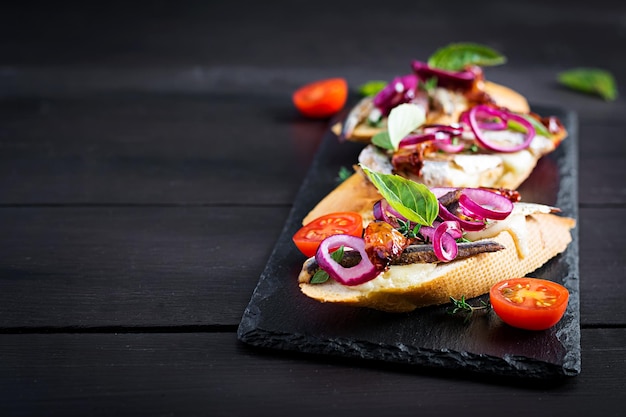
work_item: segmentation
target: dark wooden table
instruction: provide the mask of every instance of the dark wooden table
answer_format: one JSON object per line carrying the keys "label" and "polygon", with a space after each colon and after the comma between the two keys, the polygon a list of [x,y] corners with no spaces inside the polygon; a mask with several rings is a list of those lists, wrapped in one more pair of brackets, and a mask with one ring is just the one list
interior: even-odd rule
{"label": "dark wooden table", "polygon": [[[330,2],[170,2],[24,3],[0,6],[0,416],[73,415],[199,415],[222,416],[257,415],[343,416],[492,414],[526,415],[622,415],[626,378],[626,237],[626,103],[622,97],[612,102],[566,90],[554,81],[559,70],[592,65],[613,71],[620,86],[626,86],[626,5],[611,1],[536,1],[524,2]],[[298,116],[289,100],[292,90],[308,81],[335,76],[345,77],[353,90],[368,79],[388,79],[407,71],[411,58],[424,59],[439,46],[460,40],[489,44],[509,57],[507,65],[486,69],[488,79],[516,88],[536,104],[563,107],[578,114],[580,293],[582,372],[578,376],[550,383],[411,369],[385,364],[257,350],[237,341],[236,328],[288,214],[318,146],[328,128],[328,121],[309,121]]]}

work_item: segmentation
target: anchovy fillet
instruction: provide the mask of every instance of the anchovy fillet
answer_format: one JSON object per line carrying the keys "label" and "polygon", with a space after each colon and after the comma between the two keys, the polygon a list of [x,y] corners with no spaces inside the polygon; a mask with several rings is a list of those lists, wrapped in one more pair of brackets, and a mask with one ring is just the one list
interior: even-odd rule
{"label": "anchovy fillet", "polygon": [[[417,245],[409,245],[398,258],[392,261],[390,265],[403,265],[417,263],[436,263],[440,262],[435,253],[432,245],[428,244],[421,244]],[[467,258],[482,253],[494,252],[505,249],[504,246],[494,241],[480,241],[478,242],[468,242],[458,243],[458,253],[455,260]],[[342,259],[340,265],[347,268],[357,265],[361,259],[359,252],[355,251],[345,251]],[[319,268],[319,267],[314,257],[307,260],[303,266],[303,270],[312,276]]]}

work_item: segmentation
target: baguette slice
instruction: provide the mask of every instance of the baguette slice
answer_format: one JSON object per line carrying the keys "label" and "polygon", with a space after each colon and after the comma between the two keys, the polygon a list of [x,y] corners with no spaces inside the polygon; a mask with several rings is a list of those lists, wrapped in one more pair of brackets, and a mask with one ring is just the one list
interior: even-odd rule
{"label": "baguette slice", "polygon": [[544,213],[536,213],[525,216],[526,230],[523,234],[527,244],[526,251],[519,251],[519,234],[509,230],[504,230],[491,239],[505,246],[504,250],[492,253],[485,253],[461,260],[436,264],[416,264],[404,266],[393,266],[373,280],[357,286],[344,286],[331,279],[322,284],[310,284],[301,276],[306,273],[304,269],[300,276],[300,289],[307,296],[322,302],[329,302],[369,308],[390,312],[408,312],[417,308],[447,303],[451,297],[459,299],[464,296],[469,299],[487,293],[492,285],[508,278],[524,276],[534,271],[552,258],[564,251],[572,239],[570,231],[575,225],[575,219]]}

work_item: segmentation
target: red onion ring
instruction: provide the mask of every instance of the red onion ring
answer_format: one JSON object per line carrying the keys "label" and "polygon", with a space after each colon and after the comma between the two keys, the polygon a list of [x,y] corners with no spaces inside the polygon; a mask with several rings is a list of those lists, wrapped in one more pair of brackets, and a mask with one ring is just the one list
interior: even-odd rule
{"label": "red onion ring", "polygon": [[469,90],[472,88],[477,77],[476,73],[470,70],[465,70],[458,72],[453,72],[431,67],[425,62],[414,60],[411,65],[414,72],[420,79],[425,80],[436,78],[437,80],[437,85],[446,88],[465,90]]}
{"label": "red onion ring", "polygon": [[[487,149],[498,152],[515,152],[527,148],[530,144],[535,135],[535,130],[531,123],[522,117],[501,109],[497,109],[484,105],[478,105],[471,108],[467,113],[467,121],[476,138],[480,145]],[[508,147],[502,146],[492,143],[484,136],[477,117],[480,114],[485,114],[497,117],[504,121],[513,120],[523,126],[526,130],[525,140],[521,144]]]}
{"label": "red onion ring", "polygon": [[463,143],[453,144],[452,141],[451,135],[445,132],[442,131],[435,133],[435,142],[434,142],[438,149],[448,153],[458,153],[464,150],[465,146]]}
{"label": "red onion ring", "polygon": [[399,144],[399,148],[404,148],[418,144],[427,141],[431,141],[436,139],[435,133],[427,133],[429,134],[424,134],[410,135],[402,139]]}
{"label": "red onion ring", "polygon": [[463,230],[470,231],[478,231],[484,229],[485,223],[481,221],[474,221],[462,219],[455,215],[450,212],[443,204],[439,203],[439,217],[446,221],[456,221],[460,226]]}
{"label": "red onion ring", "polygon": [[407,75],[394,78],[390,83],[374,96],[373,101],[374,106],[381,110],[384,116],[387,116],[393,108],[403,103],[411,102],[415,97],[418,84],[418,80],[415,74],[409,74]]}
{"label": "red onion ring", "polygon": [[[370,260],[365,250],[365,243],[363,239],[358,237],[342,234],[330,236],[322,241],[315,256],[317,262],[320,268],[329,274],[329,276],[338,282],[343,285],[350,286],[358,285],[374,279],[380,272]],[[358,251],[361,256],[361,261],[355,266],[348,268],[343,267],[331,257],[330,252],[332,248],[342,247],[340,246],[351,248]]]}
{"label": "red onion ring", "polygon": [[399,142],[399,148],[404,148],[428,141],[432,141],[438,149],[448,153],[457,153],[463,151],[465,147],[464,143],[452,144],[452,138],[462,134],[462,130],[461,127],[441,125],[431,125],[423,129],[425,133],[407,136]]}
{"label": "red onion ring", "polygon": [[461,193],[459,197],[459,205],[466,210],[478,217],[483,218],[497,220],[502,220],[509,216],[513,209],[513,203],[507,198],[497,193],[492,192],[488,190],[475,188],[466,188]]}
{"label": "red onion ring", "polygon": [[[507,127],[507,123],[502,119],[498,118],[500,121],[490,121],[478,120],[481,116],[485,117],[490,115],[482,113],[484,114],[477,114],[477,125],[480,129],[485,130],[505,130]],[[464,111],[460,116],[460,121],[465,124],[469,126],[469,111]]]}
{"label": "red onion ring", "polygon": [[434,133],[442,131],[448,133],[453,136],[460,136],[463,132],[463,127],[458,124],[447,125],[441,124],[432,124],[428,125],[424,125],[423,128],[424,133]]}
{"label": "red onion ring", "polygon": [[456,258],[458,251],[458,247],[455,239],[462,237],[462,232],[459,225],[456,221],[444,221],[435,228],[432,239],[433,245],[433,249],[438,259],[445,262],[448,262]]}

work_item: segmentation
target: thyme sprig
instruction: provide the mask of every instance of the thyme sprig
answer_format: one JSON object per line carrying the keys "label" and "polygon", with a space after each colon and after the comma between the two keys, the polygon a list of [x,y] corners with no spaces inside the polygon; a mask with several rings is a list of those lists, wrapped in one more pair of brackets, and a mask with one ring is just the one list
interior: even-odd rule
{"label": "thyme sprig", "polygon": [[461,313],[465,315],[465,321],[468,321],[470,319],[474,312],[482,310],[489,310],[491,307],[490,303],[480,300],[480,305],[476,306],[470,305],[466,300],[464,294],[460,299],[456,299],[450,295],[450,300],[454,306],[447,312],[452,315],[456,314]]}
{"label": "thyme sprig", "polygon": [[416,224],[412,229],[411,225],[411,221],[404,221],[400,219],[397,219],[399,226],[398,231],[408,238],[417,238],[421,226],[420,224]]}

